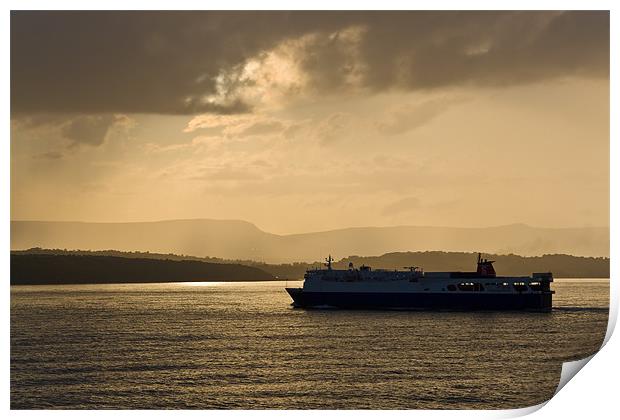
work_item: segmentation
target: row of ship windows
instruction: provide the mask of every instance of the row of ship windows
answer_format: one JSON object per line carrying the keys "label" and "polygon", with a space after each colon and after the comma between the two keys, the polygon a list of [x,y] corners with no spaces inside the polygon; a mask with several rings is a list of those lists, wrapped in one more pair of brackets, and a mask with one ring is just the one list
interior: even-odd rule
{"label": "row of ship windows", "polygon": [[[480,283],[464,282],[456,285],[452,284],[447,286],[447,290],[452,291],[456,291],[457,289],[461,291],[485,291],[484,285],[490,286],[501,287],[510,287],[511,284],[506,282],[494,283],[486,283],[484,284]],[[534,291],[537,291],[541,290],[541,286],[540,282],[530,282],[528,285],[524,282],[516,282],[512,283],[513,288],[517,291],[527,291],[528,288]]]}

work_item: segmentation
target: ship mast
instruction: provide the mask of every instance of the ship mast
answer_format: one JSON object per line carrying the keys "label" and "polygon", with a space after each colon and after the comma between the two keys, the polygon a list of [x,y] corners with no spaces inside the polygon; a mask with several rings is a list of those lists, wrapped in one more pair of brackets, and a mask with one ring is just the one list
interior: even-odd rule
{"label": "ship mast", "polygon": [[332,269],[332,265],[330,264],[334,261],[333,260],[330,253],[330,255],[324,260],[326,261],[325,266],[326,266],[328,270],[330,270]]}

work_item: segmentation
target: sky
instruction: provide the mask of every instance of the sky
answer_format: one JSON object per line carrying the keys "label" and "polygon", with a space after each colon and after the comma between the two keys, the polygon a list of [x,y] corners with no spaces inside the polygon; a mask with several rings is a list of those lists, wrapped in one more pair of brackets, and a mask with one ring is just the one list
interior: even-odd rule
{"label": "sky", "polygon": [[248,220],[266,231],[283,234],[361,226],[407,225],[476,227],[520,223],[544,227],[609,226],[609,12],[27,12],[11,12],[11,219],[16,220],[138,221],[201,218]]}

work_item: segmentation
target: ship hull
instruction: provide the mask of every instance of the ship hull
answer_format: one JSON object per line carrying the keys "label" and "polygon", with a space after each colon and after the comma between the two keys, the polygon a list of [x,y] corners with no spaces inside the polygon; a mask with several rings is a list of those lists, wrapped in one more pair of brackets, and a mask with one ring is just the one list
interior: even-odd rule
{"label": "ship hull", "polygon": [[470,310],[519,310],[547,312],[551,310],[552,300],[552,294],[548,292],[544,293],[482,293],[468,292],[440,293],[426,292],[422,293],[410,292],[397,293],[367,292],[315,292],[305,291],[301,288],[286,288],[293,301],[293,306],[304,308],[323,308],[364,309],[421,310],[453,310],[457,311]]}

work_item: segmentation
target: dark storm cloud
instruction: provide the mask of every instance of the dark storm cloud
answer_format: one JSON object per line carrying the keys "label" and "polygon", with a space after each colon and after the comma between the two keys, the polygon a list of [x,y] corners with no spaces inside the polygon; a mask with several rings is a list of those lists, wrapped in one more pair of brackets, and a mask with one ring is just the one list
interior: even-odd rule
{"label": "dark storm cloud", "polygon": [[[359,86],[376,91],[391,89],[413,90],[462,85],[509,85],[565,76],[609,77],[609,12],[226,12],[13,12],[11,16],[11,102],[13,115],[54,112],[85,113],[137,113],[188,114],[200,112],[235,113],[248,111],[250,105],[236,99],[225,104],[205,103],[200,98],[217,91],[215,77],[227,68],[231,68],[285,40],[311,33],[321,35],[305,46],[299,63],[310,81],[310,87],[318,92],[336,92],[350,87],[346,77],[354,72]],[[353,59],[339,35],[352,26],[363,27]]]}

